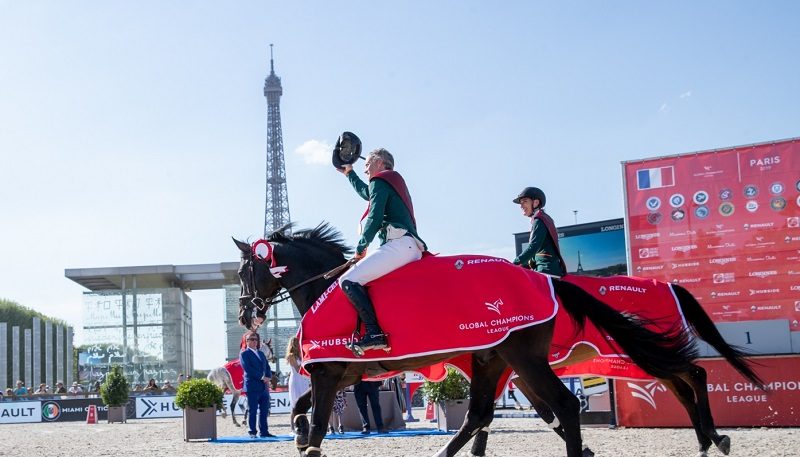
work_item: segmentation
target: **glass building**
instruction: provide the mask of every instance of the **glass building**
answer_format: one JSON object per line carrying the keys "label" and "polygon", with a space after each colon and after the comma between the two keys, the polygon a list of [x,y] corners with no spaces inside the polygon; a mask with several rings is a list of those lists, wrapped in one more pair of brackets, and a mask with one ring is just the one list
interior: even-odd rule
{"label": "glass building", "polygon": [[185,292],[178,288],[164,288],[121,291],[84,292],[83,305],[84,350],[79,355],[80,379],[89,381],[102,380],[111,365],[123,365],[124,372],[133,383],[146,383],[151,377],[160,383],[167,380],[175,382],[179,373],[190,374],[192,370],[192,315],[191,300]]}
{"label": "glass building", "polygon": [[[220,289],[235,289],[238,304],[238,261],[224,263],[192,265],[170,265],[77,269],[65,269],[65,276],[88,289],[83,298],[83,325],[84,343],[79,358],[79,376],[82,381],[102,380],[112,365],[121,365],[132,383],[146,383],[151,377],[160,383],[167,380],[176,381],[179,374],[190,375],[193,370],[192,300],[187,293],[193,290]],[[228,329],[228,341],[234,338],[237,355],[242,330],[237,321],[237,309],[235,336],[231,336],[232,329]],[[221,303],[220,310],[228,308]]]}

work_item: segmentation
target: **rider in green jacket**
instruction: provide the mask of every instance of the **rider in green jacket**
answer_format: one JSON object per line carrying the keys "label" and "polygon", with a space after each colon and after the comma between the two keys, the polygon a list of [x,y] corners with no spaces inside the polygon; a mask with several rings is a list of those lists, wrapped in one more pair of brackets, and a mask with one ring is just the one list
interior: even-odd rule
{"label": "rider in green jacket", "polygon": [[541,189],[534,187],[527,187],[512,201],[520,206],[524,215],[531,218],[532,224],[528,246],[514,260],[514,264],[540,272],[562,277],[567,273],[566,266],[559,249],[557,231],[551,217],[544,212],[546,197]]}

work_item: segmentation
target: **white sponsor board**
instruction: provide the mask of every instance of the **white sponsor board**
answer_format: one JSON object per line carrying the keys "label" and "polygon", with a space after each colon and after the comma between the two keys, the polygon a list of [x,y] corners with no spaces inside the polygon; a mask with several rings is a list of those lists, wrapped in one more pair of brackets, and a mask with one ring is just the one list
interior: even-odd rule
{"label": "white sponsor board", "polygon": [[0,423],[23,423],[42,422],[41,401],[29,401],[24,402],[0,403]]}
{"label": "white sponsor board", "polygon": [[[175,396],[140,396],[136,398],[136,419],[182,417],[184,411],[175,405]],[[287,413],[291,412],[291,402],[288,392],[270,392],[271,409],[270,414],[281,413]],[[247,401],[245,396],[241,396],[239,400],[241,407],[237,408],[237,413],[242,413],[246,407]],[[224,401],[223,408],[229,412],[229,405],[232,400],[232,395],[224,395],[223,400]],[[221,416],[221,410],[216,413]]]}
{"label": "white sponsor board", "polygon": [[183,415],[183,411],[174,404],[175,396],[136,396],[136,419],[180,417]]}

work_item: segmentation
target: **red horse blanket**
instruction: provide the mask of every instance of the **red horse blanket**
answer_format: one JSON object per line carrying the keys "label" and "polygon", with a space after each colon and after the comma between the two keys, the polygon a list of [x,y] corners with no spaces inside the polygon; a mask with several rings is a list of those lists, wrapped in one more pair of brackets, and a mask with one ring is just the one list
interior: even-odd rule
{"label": "red horse blanket", "polygon": [[503,259],[481,256],[426,256],[370,283],[369,288],[380,324],[389,337],[391,351],[374,350],[357,359],[345,345],[351,341],[356,321],[356,312],[336,282],[323,294],[303,317],[299,333],[304,364],[323,361],[361,361],[402,359],[427,355],[492,347],[506,338],[512,331],[546,322],[554,318],[558,308],[548,276],[522,269]]}
{"label": "red horse blanket", "polygon": [[[462,256],[444,257],[428,256],[370,283],[370,291],[381,324],[389,336],[392,352],[370,351],[362,358],[356,358],[344,345],[351,340],[356,314],[336,282],[323,294],[304,317],[299,331],[304,364],[319,361],[355,361],[399,359],[429,354],[479,349],[493,346],[505,339],[510,332],[556,318],[556,325],[549,358],[558,376],[594,375],[619,378],[646,379],[652,378],[629,361],[609,337],[601,332],[590,322],[580,331],[564,309],[556,304],[548,276],[515,266],[503,259],[479,256]],[[665,332],[687,327],[670,284],[649,279],[623,276],[599,277],[568,275],[561,279],[576,285],[620,312],[629,312],[650,320],[650,329]],[[440,364],[418,370],[430,380],[441,380],[446,375],[445,364],[456,367],[469,377],[471,369],[470,354],[463,354]],[[581,344],[593,348],[600,356],[573,364],[568,359]]]}
{"label": "red horse blanket", "polygon": [[[687,327],[676,298],[669,284],[649,279],[624,276],[599,277],[568,275],[562,279],[576,285],[620,312],[632,313],[649,321],[648,328],[659,333],[670,333]],[[619,378],[644,379],[653,378],[631,363],[628,357],[622,353],[612,340],[604,335],[592,323],[587,323],[583,332],[575,335],[576,330],[573,321],[561,310],[557,319],[554,340],[551,346],[551,364],[565,360],[571,351],[579,344],[586,344],[596,349],[600,356],[593,359],[559,368],[554,371],[560,376],[594,375]]]}
{"label": "red horse blanket", "polygon": [[[556,319],[556,324],[549,358],[556,374],[561,377],[585,376],[590,375],[617,378],[645,380],[653,378],[638,367],[614,344],[613,339],[599,331],[589,320],[582,331],[578,330],[574,322],[562,307],[559,307]],[[618,311],[633,313],[649,321],[648,328],[661,333],[668,333],[687,328],[684,316],[669,284],[653,280],[626,276],[598,277],[568,275],[561,279],[578,286]],[[468,377],[471,375],[471,362],[469,353],[447,360],[446,364],[456,367]],[[599,356],[579,362],[573,362],[567,359],[582,345],[590,346]],[[503,382],[499,383],[498,396],[512,372],[508,370]],[[442,371],[434,366],[429,369],[437,373]]]}

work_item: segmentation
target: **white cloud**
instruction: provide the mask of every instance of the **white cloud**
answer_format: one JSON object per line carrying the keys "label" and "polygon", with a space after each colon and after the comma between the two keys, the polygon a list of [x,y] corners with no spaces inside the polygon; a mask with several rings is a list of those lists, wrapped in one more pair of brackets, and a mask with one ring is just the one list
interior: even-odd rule
{"label": "white cloud", "polygon": [[330,162],[333,146],[317,140],[308,140],[295,149],[294,153],[303,157],[306,164],[326,164]]}
{"label": "white cloud", "polygon": [[664,112],[666,111],[668,107],[667,103],[663,103],[659,109],[659,112]]}
{"label": "white cloud", "polygon": [[692,93],[692,91],[690,90],[681,94],[680,97],[681,99],[691,97]]}

